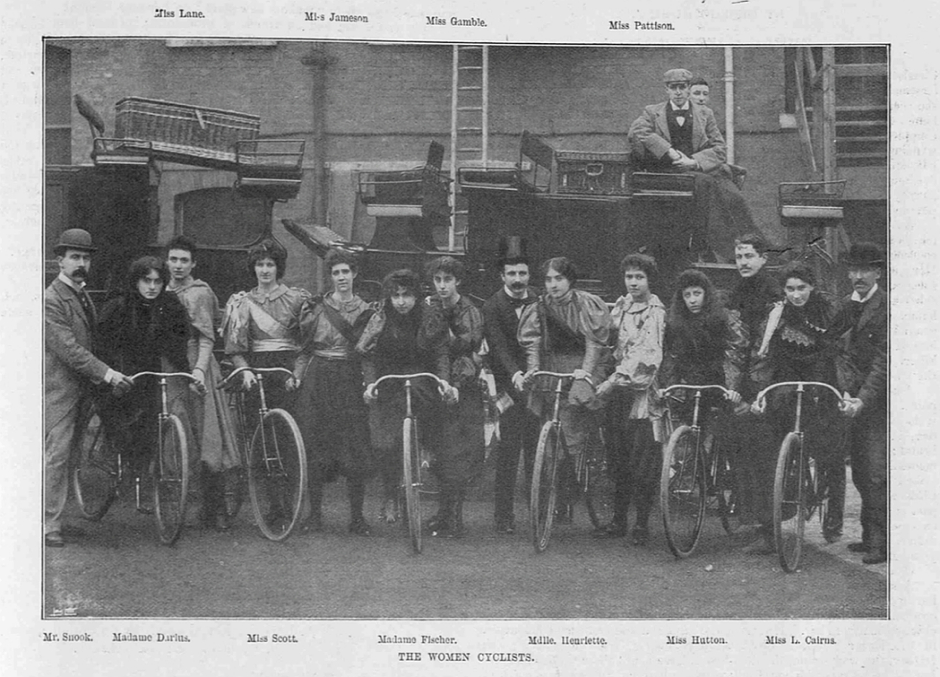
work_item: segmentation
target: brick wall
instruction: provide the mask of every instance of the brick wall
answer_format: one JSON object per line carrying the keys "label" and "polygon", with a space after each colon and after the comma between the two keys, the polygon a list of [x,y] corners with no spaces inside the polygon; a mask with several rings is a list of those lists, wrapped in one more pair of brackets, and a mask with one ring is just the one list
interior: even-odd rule
{"label": "brick wall", "polygon": [[[448,45],[380,45],[364,43],[279,42],[269,47],[170,47],[164,40],[84,40],[54,42],[72,50],[72,91],[84,95],[103,116],[110,131],[114,126],[114,104],[125,96],[143,96],[247,112],[262,116],[262,135],[292,135],[308,139],[307,173],[300,196],[275,208],[276,228],[284,216],[309,221],[314,213],[313,145],[315,121],[325,125],[326,147],[318,149],[327,163],[422,161],[432,138],[449,146],[452,47]],[[724,125],[724,50],[719,47],[552,47],[499,45],[490,48],[490,159],[511,162],[518,160],[518,137],[523,128],[547,136],[556,147],[575,150],[626,150],[625,131],[645,105],[665,99],[660,75],[668,68],[681,66],[706,77],[711,82],[711,105]],[[734,49],[736,162],[750,169],[745,193],[763,230],[774,241],[784,240],[774,206],[777,182],[805,179],[797,134],[780,129],[779,116],[784,110],[784,48],[739,48]],[[308,281],[317,274],[316,259],[285,232],[275,230],[291,251],[291,282]],[[173,228],[173,198],[181,184],[168,173],[160,189],[160,237],[169,237]],[[72,162],[87,165],[91,141],[89,129],[73,108]],[[325,63],[325,92],[314,92],[315,66],[303,63],[312,59]],[[230,172],[212,181],[233,181]],[[330,224],[343,233],[347,224]]]}

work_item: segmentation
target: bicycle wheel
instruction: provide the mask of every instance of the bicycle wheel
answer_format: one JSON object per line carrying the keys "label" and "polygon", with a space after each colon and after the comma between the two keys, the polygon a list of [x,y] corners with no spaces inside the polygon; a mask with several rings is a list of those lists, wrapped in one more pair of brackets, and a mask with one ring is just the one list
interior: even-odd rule
{"label": "bicycle wheel", "polygon": [[109,445],[103,423],[93,408],[77,427],[75,466],[72,469],[72,485],[77,504],[83,518],[94,521],[100,520],[106,513],[116,497],[120,475],[117,456]]}
{"label": "bicycle wheel", "polygon": [[176,415],[171,414],[160,422],[158,435],[157,456],[153,460],[151,466],[154,491],[154,512],[157,531],[161,542],[166,545],[171,545],[179,538],[185,519],[185,513],[189,480],[189,465],[187,441],[181,421]]}
{"label": "bicycle wheel", "polygon": [[739,503],[734,474],[729,455],[716,439],[713,443],[718,446],[712,450],[714,462],[713,475],[718,504],[718,510],[722,526],[728,535],[732,534],[740,527],[739,514]]}
{"label": "bicycle wheel", "polygon": [[803,454],[801,436],[791,431],[784,439],[779,452],[775,475],[773,503],[774,531],[775,543],[779,561],[785,571],[792,572],[798,569],[801,560],[805,522],[808,517],[807,502],[812,485],[812,474],[808,463]]}
{"label": "bicycle wheel", "polygon": [[541,431],[535,456],[530,497],[530,520],[534,547],[537,553],[541,553],[548,547],[554,515],[557,492],[557,479],[559,462],[559,455],[563,450],[563,433],[549,421],[544,424]]}
{"label": "bicycle wheel", "polygon": [[403,484],[407,521],[412,547],[415,553],[421,554],[422,550],[422,542],[420,496],[420,479],[421,475],[420,458],[417,442],[417,432],[414,418],[406,418],[403,422]]}
{"label": "bicycle wheel", "polygon": [[660,486],[660,498],[663,521],[667,543],[676,558],[687,558],[693,552],[701,533],[705,511],[705,469],[699,447],[699,434],[689,426],[683,425],[675,430],[669,440],[664,455]]}
{"label": "bicycle wheel", "polygon": [[307,487],[307,465],[304,445],[297,425],[292,416],[282,409],[273,409],[268,411],[254,432],[248,454],[247,470],[249,491],[255,520],[263,535],[271,541],[285,540],[291,533],[298,520]]}
{"label": "bicycle wheel", "polygon": [[581,484],[584,488],[586,508],[590,519],[595,529],[601,528],[612,522],[614,513],[614,504],[615,484],[609,476],[605,450],[601,449],[593,457],[585,459],[582,471],[585,475],[580,478]]}

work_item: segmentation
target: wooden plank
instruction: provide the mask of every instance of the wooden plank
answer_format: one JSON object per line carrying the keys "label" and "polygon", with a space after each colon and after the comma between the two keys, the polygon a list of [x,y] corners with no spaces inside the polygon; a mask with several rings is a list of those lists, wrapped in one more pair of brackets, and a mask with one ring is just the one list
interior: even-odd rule
{"label": "wooden plank", "polygon": [[836,77],[868,77],[887,76],[887,64],[835,64]]}

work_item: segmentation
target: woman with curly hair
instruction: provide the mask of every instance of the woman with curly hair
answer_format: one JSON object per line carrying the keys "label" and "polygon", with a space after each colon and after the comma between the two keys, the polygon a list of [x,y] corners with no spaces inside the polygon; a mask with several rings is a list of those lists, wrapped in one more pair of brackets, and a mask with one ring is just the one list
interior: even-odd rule
{"label": "woman with curly hair", "polygon": [[[774,304],[765,321],[758,355],[766,358],[765,385],[789,381],[810,381],[823,382],[838,388],[836,369],[836,348],[833,337],[826,333],[835,315],[832,304],[816,289],[816,279],[812,269],[802,262],[793,262],[784,267],[779,275],[784,287],[785,300]],[[809,389],[809,397],[804,397],[801,420],[806,448],[816,451],[817,467],[826,477],[829,494],[829,509],[823,527],[824,538],[831,542],[839,538],[842,531],[845,484],[844,420],[839,414],[837,401],[832,396]],[[778,390],[767,397],[766,410],[778,444],[794,426],[796,393],[791,390],[782,392]]]}
{"label": "woman with curly hair", "polygon": [[[404,384],[397,382],[384,384],[379,394],[374,384],[382,375],[430,372],[447,381],[449,377],[446,336],[428,331],[426,316],[427,306],[421,302],[420,280],[417,274],[407,268],[390,272],[382,281],[382,299],[377,310],[370,318],[355,349],[362,358],[363,379],[366,386],[363,398],[369,407],[369,423],[372,445],[384,486],[384,502],[380,515],[383,522],[392,523],[399,519],[400,508],[398,498],[401,476],[402,421],[405,415]],[[413,411],[424,424],[419,427],[421,447],[434,451],[439,446],[431,433],[432,423],[438,416],[440,398],[435,384],[419,378],[413,385]]]}
{"label": "woman with curly hair", "polygon": [[[689,269],[682,272],[677,279],[677,288],[666,316],[663,366],[661,372],[661,386],[666,387],[677,384],[702,385],[722,385],[733,393],[729,398],[734,404],[741,401],[740,395],[742,372],[747,349],[747,338],[738,313],[723,307],[709,278],[701,271]],[[703,394],[704,411],[720,403],[720,399],[714,391]]]}
{"label": "woman with curly hair", "polygon": [[[97,347],[104,362],[129,376],[142,371],[164,371],[190,372],[187,351],[190,323],[185,309],[175,295],[167,292],[168,271],[164,262],[153,256],[144,256],[131,262],[125,291],[103,305],[99,318]],[[107,396],[102,403],[102,417],[114,442],[128,457],[136,473],[145,476],[156,438],[156,416],[160,408],[160,393],[157,380],[150,378],[139,382],[126,394],[119,397]],[[187,394],[187,385],[178,379],[171,379],[168,388],[169,401],[176,407]]]}

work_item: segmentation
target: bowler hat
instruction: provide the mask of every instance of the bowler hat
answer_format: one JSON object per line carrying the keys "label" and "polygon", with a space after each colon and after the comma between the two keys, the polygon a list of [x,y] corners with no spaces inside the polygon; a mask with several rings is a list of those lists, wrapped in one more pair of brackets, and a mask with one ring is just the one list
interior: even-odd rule
{"label": "bowler hat", "polygon": [[94,252],[98,249],[92,245],[92,239],[90,234],[85,230],[78,228],[66,229],[61,235],[58,242],[53,249],[54,253],[58,256],[68,249],[72,249],[90,252]]}
{"label": "bowler hat", "polygon": [[512,236],[500,236],[498,243],[497,265],[515,264],[528,263],[526,240],[520,236],[510,235]]}
{"label": "bowler hat", "polygon": [[879,246],[870,242],[853,243],[842,260],[847,267],[883,268],[885,265],[885,257],[883,252]]}
{"label": "bowler hat", "polygon": [[664,75],[663,78],[664,83],[668,84],[680,82],[685,82],[687,83],[691,81],[693,76],[691,72],[685,69],[679,68],[669,69]]}

